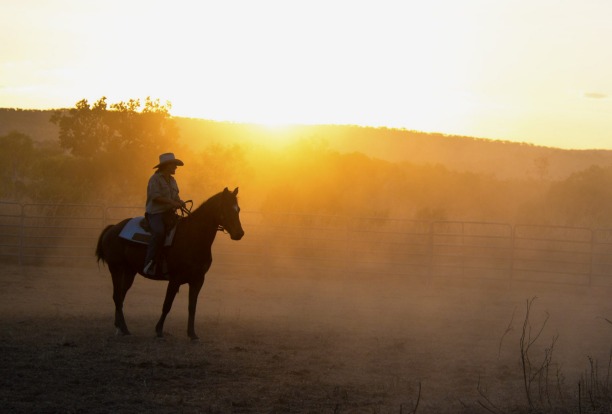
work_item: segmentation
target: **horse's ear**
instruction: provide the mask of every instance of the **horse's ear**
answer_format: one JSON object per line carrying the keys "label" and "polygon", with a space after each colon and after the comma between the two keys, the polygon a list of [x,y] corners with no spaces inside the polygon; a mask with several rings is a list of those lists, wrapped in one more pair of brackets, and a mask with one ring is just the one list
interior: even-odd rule
{"label": "horse's ear", "polygon": [[236,187],[233,192],[233,194],[235,197],[238,193],[238,187]]}
{"label": "horse's ear", "polygon": [[225,193],[229,193],[229,190],[226,186],[223,191]]}

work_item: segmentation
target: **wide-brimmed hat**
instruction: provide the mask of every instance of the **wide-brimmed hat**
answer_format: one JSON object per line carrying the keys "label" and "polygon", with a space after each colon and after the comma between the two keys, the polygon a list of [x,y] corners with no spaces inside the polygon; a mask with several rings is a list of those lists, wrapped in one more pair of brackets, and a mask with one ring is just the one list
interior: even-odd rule
{"label": "wide-brimmed hat", "polygon": [[164,165],[171,163],[175,164],[178,166],[183,166],[184,164],[182,161],[176,158],[175,157],[174,153],[164,153],[159,156],[159,164],[153,167],[154,168],[158,168]]}

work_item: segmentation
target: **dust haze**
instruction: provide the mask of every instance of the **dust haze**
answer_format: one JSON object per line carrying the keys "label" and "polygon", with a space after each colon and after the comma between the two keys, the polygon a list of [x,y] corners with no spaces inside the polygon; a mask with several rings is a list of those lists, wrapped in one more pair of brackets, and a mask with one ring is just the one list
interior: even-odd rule
{"label": "dust haze", "polygon": [[[81,133],[79,119],[89,119],[90,105],[82,100],[76,110],[54,115],[59,123],[44,146],[35,138],[17,132],[1,137],[5,150],[3,194],[20,212],[1,218],[12,238],[3,233],[4,246],[17,246],[33,259],[24,266],[0,262],[1,401],[8,412],[305,413],[436,413],[527,412],[527,407],[576,410],[584,392],[605,389],[609,409],[610,393],[607,380],[612,337],[611,268],[612,172],[610,151],[572,151],[407,131],[336,126],[298,130],[281,146],[261,144],[270,133],[246,126],[204,122],[175,124],[167,111],[150,100],[156,116],[143,118],[146,133],[132,135],[136,120],[131,109],[98,111],[99,137]],[[187,288],[181,288],[165,325],[165,339],[155,339],[154,328],[161,311],[166,284],[138,278],[126,297],[124,311],[132,336],[115,336],[111,278],[107,269],[96,267],[92,251],[103,222],[142,214],[146,182],[159,153],[172,151],[186,163],[176,174],[183,199],[193,199],[196,206],[225,187],[240,187],[241,218],[246,235],[239,243],[219,234],[213,246],[213,263],[199,298],[196,317],[197,344],[187,340]],[[81,236],[40,245],[47,227],[76,228],[61,221],[79,221]],[[531,362],[529,393],[525,391],[524,361]],[[83,205],[98,212],[82,213]],[[107,108],[103,98],[96,105]]]}
{"label": "dust haze", "polygon": [[[195,326],[202,340],[191,344],[186,335],[187,311],[187,286],[181,288],[166,324],[166,339],[154,339],[154,325],[161,311],[166,284],[138,277],[125,302],[125,315],[133,336],[115,336],[113,321],[112,285],[107,268],[3,265],[1,274],[2,346],[2,402],[10,411],[165,412],[243,412],[398,412],[418,407],[418,413],[480,412],[484,396],[501,407],[526,407],[519,344],[528,300],[534,298],[529,321],[534,338],[548,315],[544,329],[530,352],[537,365],[556,335],[549,382],[556,387],[558,383],[572,396],[579,380],[589,372],[589,357],[599,362],[601,371],[607,370],[612,333],[609,289],[561,285],[495,282],[479,278],[449,278],[395,277],[381,268],[380,272],[358,273],[290,262],[240,264],[240,244],[218,239],[216,247],[220,260],[213,262],[199,300]],[[224,258],[226,246],[234,250],[236,258]]]}

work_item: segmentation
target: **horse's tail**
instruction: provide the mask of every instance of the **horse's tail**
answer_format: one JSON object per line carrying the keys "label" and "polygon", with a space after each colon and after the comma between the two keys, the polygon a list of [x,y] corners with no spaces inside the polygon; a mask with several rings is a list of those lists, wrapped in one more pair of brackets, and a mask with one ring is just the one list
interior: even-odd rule
{"label": "horse's tail", "polygon": [[104,251],[103,253],[102,242],[104,236],[109,229],[113,227],[113,225],[108,225],[101,233],[98,239],[98,240],[95,252],[97,259],[98,264],[101,260],[103,264],[104,262],[105,264]]}

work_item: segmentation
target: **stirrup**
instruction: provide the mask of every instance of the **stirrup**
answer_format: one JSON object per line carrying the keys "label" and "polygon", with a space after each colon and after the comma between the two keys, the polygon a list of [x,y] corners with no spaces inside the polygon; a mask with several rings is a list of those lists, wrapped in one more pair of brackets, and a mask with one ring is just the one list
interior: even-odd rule
{"label": "stirrup", "polygon": [[144,267],[143,272],[144,274],[151,275],[155,275],[155,264],[154,260],[152,260]]}

